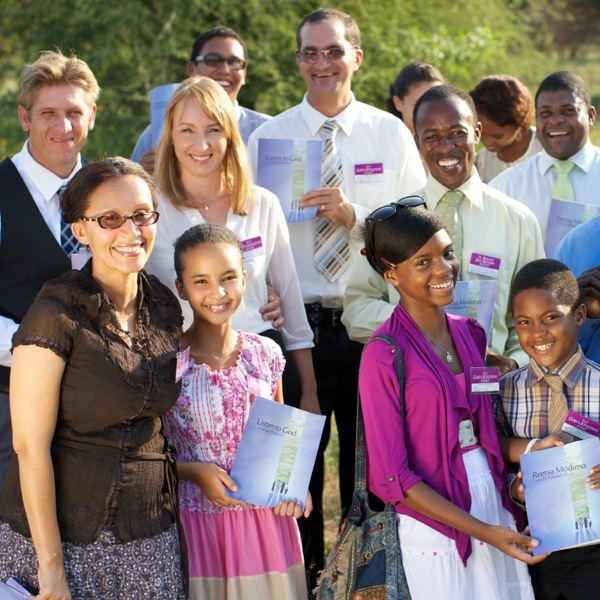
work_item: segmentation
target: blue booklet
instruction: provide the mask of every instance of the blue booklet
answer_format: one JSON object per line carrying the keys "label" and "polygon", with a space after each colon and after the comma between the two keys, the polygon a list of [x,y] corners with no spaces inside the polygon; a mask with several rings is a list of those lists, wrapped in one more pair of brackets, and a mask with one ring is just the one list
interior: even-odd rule
{"label": "blue booklet", "polygon": [[278,197],[287,222],[298,222],[315,218],[318,207],[300,208],[298,205],[304,193],[321,187],[322,140],[267,139],[258,139],[257,184],[270,190]]}
{"label": "blue booklet", "polygon": [[444,308],[449,313],[468,318],[472,318],[479,322],[485,331],[487,339],[489,343],[492,326],[496,293],[496,281],[475,280],[471,281],[457,281],[455,287],[455,294],[454,301]]}
{"label": "blue booklet", "polygon": [[261,397],[256,397],[248,418],[232,467],[230,475],[239,488],[237,492],[226,491],[229,496],[255,505],[273,507],[283,500],[295,500],[301,502],[303,510],[309,484],[325,422],[325,416],[317,415]]}
{"label": "blue booklet", "polygon": [[520,456],[528,518],[532,537],[541,542],[533,551],[534,555],[574,547],[600,543],[600,491],[590,489],[590,484],[584,482],[591,468],[600,464],[600,438],[590,438]]}
{"label": "blue booklet", "polygon": [[600,214],[600,206],[553,199],[551,205],[546,231],[544,246],[546,256],[550,256],[556,247],[560,242],[572,229],[596,216]]}
{"label": "blue booklet", "polygon": [[167,105],[175,91],[179,86],[179,84],[167,84],[155,88],[150,91],[151,134],[152,138],[152,147],[156,148],[162,132],[165,112]]}

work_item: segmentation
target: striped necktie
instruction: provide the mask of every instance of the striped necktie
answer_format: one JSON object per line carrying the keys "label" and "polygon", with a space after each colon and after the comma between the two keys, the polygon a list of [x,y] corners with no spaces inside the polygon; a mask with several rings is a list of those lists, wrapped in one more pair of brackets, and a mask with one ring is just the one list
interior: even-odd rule
{"label": "striped necktie", "polygon": [[548,434],[561,434],[561,429],[569,412],[567,400],[564,390],[564,385],[563,381],[559,375],[548,373],[544,375],[544,380],[551,389],[550,399],[548,413]]}
{"label": "striped necktie", "polygon": [[[331,282],[335,282],[349,266],[348,230],[344,227],[338,226],[328,219],[317,216],[315,223],[315,266],[318,271]],[[341,159],[336,147],[335,138],[340,125],[334,120],[328,120],[321,127],[319,132],[324,144],[323,153],[321,183],[322,187],[342,187],[343,177]]]}
{"label": "striped necktie", "polygon": [[565,160],[555,162],[553,167],[557,173],[557,177],[552,192],[552,199],[556,199],[573,202],[575,201],[575,193],[571,182],[569,178],[569,174],[576,165],[571,161]]}

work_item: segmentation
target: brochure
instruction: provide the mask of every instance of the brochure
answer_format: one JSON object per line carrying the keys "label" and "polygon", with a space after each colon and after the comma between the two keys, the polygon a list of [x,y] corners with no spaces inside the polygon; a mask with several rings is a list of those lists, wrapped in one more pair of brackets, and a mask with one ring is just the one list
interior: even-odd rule
{"label": "brochure", "polygon": [[258,139],[257,184],[270,190],[279,198],[287,222],[297,222],[311,219],[315,216],[319,207],[299,208],[298,205],[304,193],[321,187],[322,140],[267,139]]}
{"label": "brochure", "polygon": [[590,489],[590,485],[585,482],[591,468],[600,464],[600,438],[591,438],[527,454],[521,456],[521,468],[525,490],[525,496],[531,536],[541,542],[533,551],[534,555],[574,547],[600,543],[600,491]]}
{"label": "brochure", "polygon": [[317,415],[257,396],[250,412],[232,467],[230,475],[239,488],[237,492],[226,491],[229,496],[256,505],[272,507],[285,500],[295,500],[301,502],[303,509],[313,468],[325,421],[325,416]]}
{"label": "brochure", "polygon": [[152,147],[156,148],[158,144],[162,131],[166,107],[169,101],[179,84],[167,84],[151,89],[150,96],[151,131],[152,137]]}
{"label": "brochure", "polygon": [[22,600],[26,598],[32,598],[32,594],[30,593],[15,580],[11,577],[4,582],[0,582],[0,600]]}
{"label": "brochure", "polygon": [[481,324],[485,331],[487,339],[489,343],[492,325],[496,292],[496,281],[474,280],[472,281],[457,281],[455,287],[455,294],[454,301],[445,308],[447,312],[456,315],[469,318],[473,318]]}
{"label": "brochure", "polygon": [[546,255],[550,256],[556,247],[560,242],[572,229],[596,216],[600,214],[600,206],[553,199],[551,205],[547,226],[544,247]]}

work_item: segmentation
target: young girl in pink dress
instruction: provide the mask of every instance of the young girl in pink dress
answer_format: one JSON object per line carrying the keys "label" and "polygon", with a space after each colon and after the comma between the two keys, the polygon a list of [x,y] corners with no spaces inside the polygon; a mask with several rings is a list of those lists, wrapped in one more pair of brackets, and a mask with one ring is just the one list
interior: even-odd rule
{"label": "young girl in pink dress", "polygon": [[296,518],[311,513],[309,498],[303,514],[300,502],[283,502],[273,509],[245,504],[226,495],[226,490],[238,490],[229,474],[249,411],[259,389],[261,394],[282,403],[280,379],[285,364],[280,349],[271,339],[231,329],[231,318],[241,301],[246,284],[239,239],[225,227],[211,224],[193,226],[176,241],[175,264],[179,296],[190,303],[194,314],[193,325],[183,334],[182,347],[189,350],[189,360],[178,402],[164,417],[164,431],[170,443],[176,448],[179,477],[180,514],[188,545],[190,586],[190,598],[223,600],[258,598],[262,600],[306,599],[307,595],[301,545]]}

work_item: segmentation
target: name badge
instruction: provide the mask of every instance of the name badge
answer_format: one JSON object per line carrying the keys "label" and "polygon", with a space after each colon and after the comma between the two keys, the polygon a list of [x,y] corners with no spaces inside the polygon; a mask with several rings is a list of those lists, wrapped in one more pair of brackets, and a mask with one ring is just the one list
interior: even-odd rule
{"label": "name badge", "polygon": [[561,430],[579,439],[595,438],[600,437],[600,423],[573,411],[569,411]]}
{"label": "name badge", "polygon": [[472,253],[468,270],[468,272],[483,275],[494,278],[498,278],[501,261],[502,259],[477,253]]}
{"label": "name badge", "polygon": [[268,399],[272,399],[272,392],[270,384],[266,381],[253,374],[249,373],[247,374],[248,389],[256,396],[259,396]]}
{"label": "name badge", "polygon": [[470,370],[470,388],[472,393],[490,393],[499,391],[499,369],[492,367],[472,367]]}
{"label": "name badge", "polygon": [[175,381],[178,382],[182,377],[188,367],[190,352],[190,346],[181,351],[177,353],[177,361],[176,368]]}
{"label": "name badge", "polygon": [[250,257],[264,253],[264,249],[261,236],[256,236],[256,237],[241,241],[240,245],[245,258],[250,258]]}
{"label": "name badge", "polygon": [[354,178],[356,183],[364,182],[383,181],[384,179],[384,172],[383,163],[371,163],[367,164],[354,164]]}
{"label": "name badge", "polygon": [[91,252],[86,248],[80,247],[77,253],[70,254],[71,265],[72,269],[80,270],[88,261],[92,256]]}

